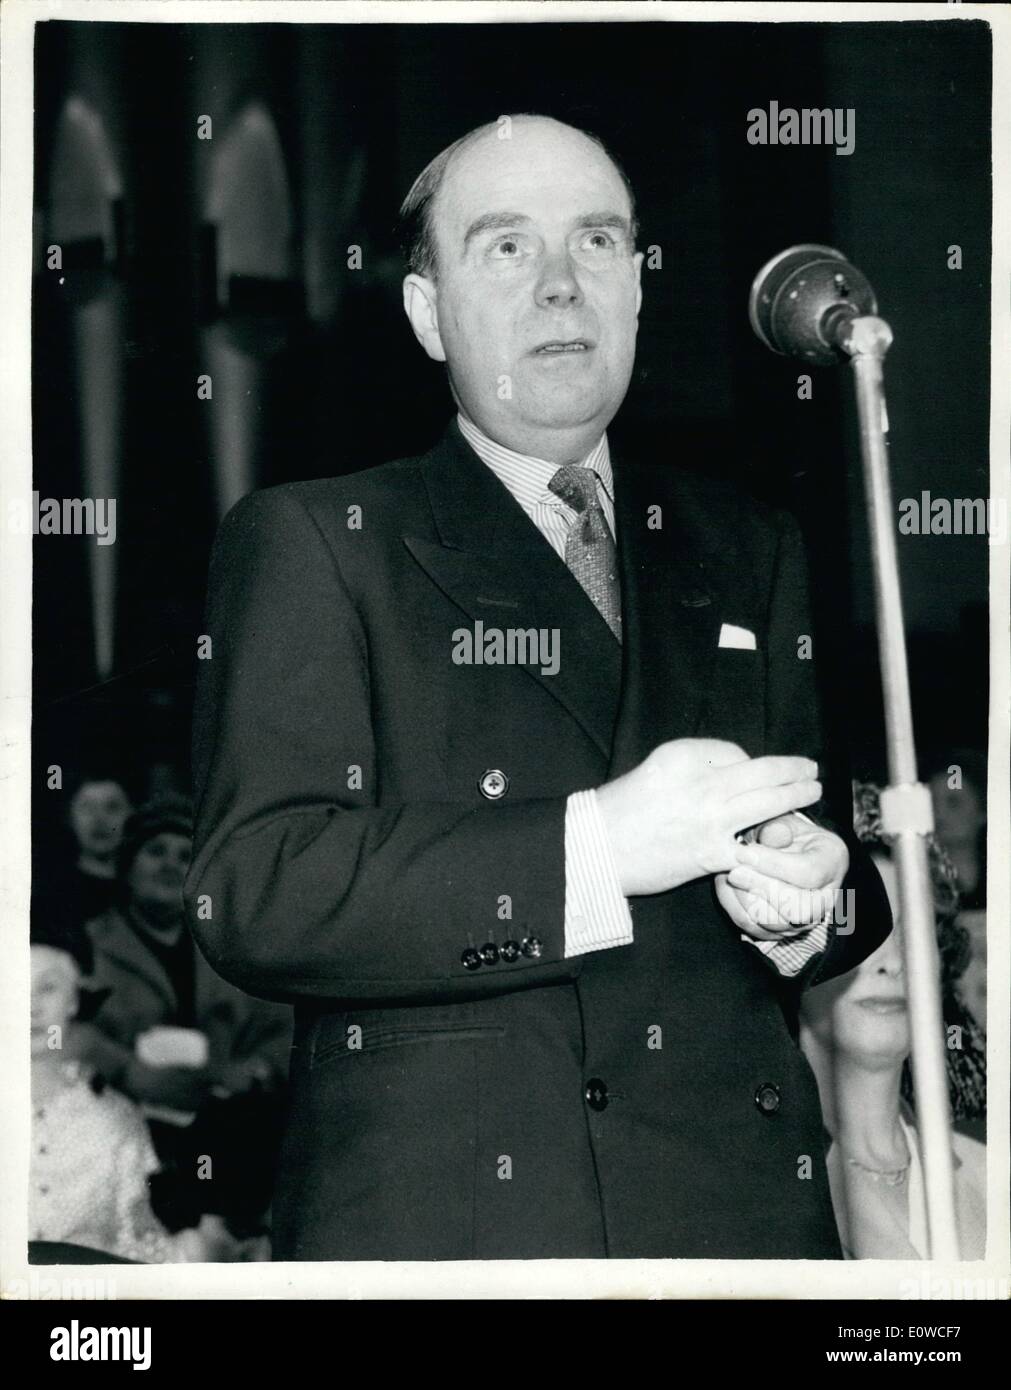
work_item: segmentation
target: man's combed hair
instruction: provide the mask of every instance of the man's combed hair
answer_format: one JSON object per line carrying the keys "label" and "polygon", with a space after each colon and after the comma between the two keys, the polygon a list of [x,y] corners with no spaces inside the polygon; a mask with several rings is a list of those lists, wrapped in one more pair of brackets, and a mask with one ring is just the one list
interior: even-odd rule
{"label": "man's combed hair", "polygon": [[[437,251],[433,216],[434,204],[447,170],[454,156],[480,137],[499,128],[498,119],[471,130],[437,154],[415,179],[399,210],[398,226],[400,243],[409,271],[434,279],[437,273]],[[579,127],[571,127],[577,129],[600,149],[615,167],[626,189],[630,201],[632,241],[634,245],[637,229],[634,192],[625,171],[598,136]],[[512,121],[535,119],[555,119],[531,113],[522,113],[508,118]]]}

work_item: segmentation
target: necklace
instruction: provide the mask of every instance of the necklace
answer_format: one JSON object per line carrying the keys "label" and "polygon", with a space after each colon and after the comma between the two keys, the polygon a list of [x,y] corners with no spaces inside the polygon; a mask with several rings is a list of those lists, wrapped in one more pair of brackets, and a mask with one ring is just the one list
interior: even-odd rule
{"label": "necklace", "polygon": [[908,1174],[911,1160],[907,1160],[906,1164],[899,1168],[890,1170],[872,1168],[851,1157],[846,1159],[848,1164],[867,1174],[876,1182],[883,1180],[888,1186],[897,1186],[905,1180]]}

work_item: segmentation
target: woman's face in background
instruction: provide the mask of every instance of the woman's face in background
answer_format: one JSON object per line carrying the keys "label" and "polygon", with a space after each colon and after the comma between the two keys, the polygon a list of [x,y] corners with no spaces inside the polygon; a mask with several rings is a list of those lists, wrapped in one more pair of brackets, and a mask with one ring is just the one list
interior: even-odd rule
{"label": "woman's face in background", "polygon": [[50,1029],[55,1026],[62,1029],[77,1011],[79,971],[75,960],[70,954],[46,945],[32,944],[30,955],[31,989],[30,1019],[31,1023],[31,1052],[32,1056],[49,1051]]}
{"label": "woman's face in background", "polygon": [[82,852],[102,858],[111,857],[118,849],[121,842],[125,823],[132,809],[126,793],[116,781],[85,782],[74,796],[70,808],[71,827]]}
{"label": "woman's face in background", "polygon": [[824,1047],[870,1067],[896,1065],[910,1054],[910,1041],[896,873],[891,860],[884,855],[875,855],[874,860],[888,893],[894,924],[892,932],[875,952],[857,967],[843,976],[809,990],[803,998],[802,1013],[805,1025]]}
{"label": "woman's face in background", "polygon": [[183,909],[182,891],[191,853],[191,838],[168,830],[153,837],[141,846],[133,862],[128,881],[130,895],[136,902],[165,911],[171,908]]}

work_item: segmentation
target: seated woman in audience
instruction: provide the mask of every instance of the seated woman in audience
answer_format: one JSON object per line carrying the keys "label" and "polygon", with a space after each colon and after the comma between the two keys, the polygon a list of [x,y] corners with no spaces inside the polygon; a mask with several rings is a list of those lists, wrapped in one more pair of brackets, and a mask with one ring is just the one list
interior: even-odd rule
{"label": "seated woman in audience", "polygon": [[[874,790],[863,788],[858,793],[857,831],[861,838],[878,845],[874,857],[889,894],[896,926],[880,948],[852,972],[806,991],[801,1004],[801,1044],[816,1075],[826,1127],[832,1140],[827,1159],[832,1198],[846,1258],[911,1259],[926,1257],[927,1245],[923,1172],[915,1115],[902,1091],[911,1046],[902,949],[902,926],[894,866],[881,837]],[[950,1024],[953,971],[964,954],[953,918],[957,902],[947,891],[951,875],[938,848],[930,847],[935,890],[941,897],[940,937],[949,1059],[949,1082],[955,1115],[975,1112],[985,1101],[983,1063],[979,1036],[964,1013],[960,1024]],[[985,1145],[955,1130],[952,1135],[957,1223],[962,1259],[983,1259],[985,1242]]]}
{"label": "seated woman in audience", "polygon": [[90,969],[90,949],[82,933],[68,922],[61,928],[34,923],[31,950],[31,1064],[32,1118],[29,1211],[29,1239],[35,1241],[66,1243],[141,1263],[208,1259],[208,1249],[197,1230],[171,1236],[152,1212],[147,1180],[159,1167],[143,1117],[132,1101],[96,1080],[82,1062],[66,1058],[62,1045],[67,1027],[78,1010],[81,976]]}
{"label": "seated woman in audience", "polygon": [[[291,1010],[248,997],[218,976],[205,961],[188,932],[183,912],[182,889],[191,848],[192,818],[186,799],[167,795],[142,807],[128,822],[120,854],[117,905],[86,923],[95,958],[94,986],[105,994],[81,1049],[111,1082],[138,1100],[182,1111],[194,1109],[211,1091],[230,1094],[277,1082],[286,1077],[291,1030]],[[199,1034],[204,1041],[193,1051],[174,1033],[149,1048],[136,1046],[145,1034],[170,1029]],[[170,1056],[181,1045],[180,1062],[145,1061],[165,1052]]]}
{"label": "seated woman in audience", "polygon": [[[235,1236],[250,1237],[262,1230],[260,1216],[270,1202],[282,1087],[286,1079],[292,1028],[292,1010],[249,997],[216,975],[196,947],[184,919],[182,890],[191,848],[191,805],[183,798],[165,795],[142,806],[128,821],[119,860],[117,905],[86,924],[95,957],[94,984],[105,996],[90,1022],[77,1027],[75,1052],[148,1110],[158,1153],[176,1174],[170,1208],[157,1205],[167,1221],[192,1222],[211,1209],[227,1219]],[[205,1181],[196,1159],[200,1155],[212,1156],[214,1182]]]}

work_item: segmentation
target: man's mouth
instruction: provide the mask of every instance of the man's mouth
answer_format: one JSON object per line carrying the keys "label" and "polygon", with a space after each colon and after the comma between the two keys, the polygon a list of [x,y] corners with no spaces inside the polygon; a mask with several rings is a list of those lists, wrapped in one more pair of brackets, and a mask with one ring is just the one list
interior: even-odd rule
{"label": "man's mouth", "polygon": [[534,349],[535,355],[548,355],[586,352],[593,349],[594,344],[586,339],[577,338],[569,340],[550,340]]}

